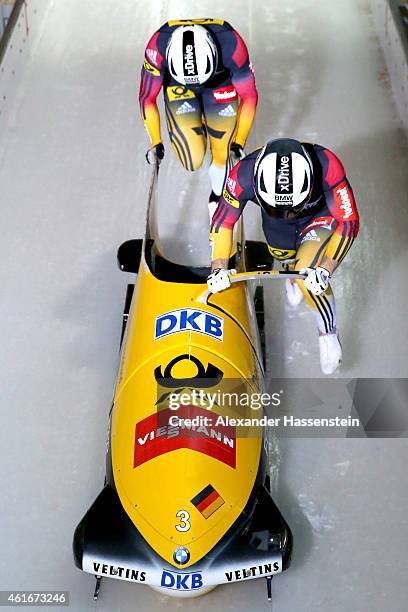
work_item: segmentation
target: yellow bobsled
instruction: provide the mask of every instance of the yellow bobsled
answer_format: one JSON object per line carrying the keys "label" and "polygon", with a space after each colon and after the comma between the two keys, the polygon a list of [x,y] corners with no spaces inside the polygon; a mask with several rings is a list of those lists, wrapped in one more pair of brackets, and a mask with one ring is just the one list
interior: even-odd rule
{"label": "yellow bobsled", "polygon": [[[208,269],[187,267],[173,263],[163,257],[158,240],[155,220],[156,190],[158,171],[156,166],[150,190],[146,235],[144,240],[130,240],[119,247],[118,260],[122,270],[137,273],[135,284],[129,286],[125,308],[120,365],[111,412],[107,446],[107,469],[105,486],[76,529],[73,546],[76,566],[97,576],[97,592],[102,577],[106,576],[146,584],[176,595],[201,595],[218,584],[267,577],[269,593],[271,577],[289,567],[292,543],[291,532],[270,496],[265,431],[249,419],[263,417],[247,400],[262,390],[264,371],[259,329],[262,324],[262,308],[257,309],[245,282],[237,282],[228,290],[204,300],[197,299],[205,293]],[[241,271],[255,268],[251,259],[265,261],[266,245],[248,242],[243,246],[240,231],[234,265]]]}

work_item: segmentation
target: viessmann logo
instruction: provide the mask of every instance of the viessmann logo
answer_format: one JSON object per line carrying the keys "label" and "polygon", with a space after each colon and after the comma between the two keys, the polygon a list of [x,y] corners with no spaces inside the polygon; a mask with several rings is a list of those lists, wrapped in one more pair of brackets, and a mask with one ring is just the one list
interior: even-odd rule
{"label": "viessmann logo", "polygon": [[155,326],[154,339],[156,340],[172,334],[184,332],[194,332],[203,334],[223,342],[223,335],[224,319],[218,316],[203,310],[190,308],[183,308],[170,311],[156,317]]}
{"label": "viessmann logo", "polygon": [[234,179],[230,177],[228,177],[226,182],[230,192],[234,197],[237,197],[236,194],[237,181]]}
{"label": "viessmann logo", "polygon": [[151,49],[152,48],[147,48],[146,53],[147,56],[152,63],[157,66],[158,64],[157,60],[158,58],[158,54],[157,50]]}
{"label": "viessmann logo", "polygon": [[[205,454],[235,469],[236,465],[236,427],[231,425],[215,425],[217,415],[197,406],[189,405],[180,407],[177,411],[167,408],[156,413],[150,415],[135,425],[134,454],[133,469],[161,455],[180,449],[187,449]],[[180,425],[171,425],[170,417],[177,415]],[[199,425],[187,424],[198,417]],[[205,417],[208,421],[199,421]],[[207,422],[211,422],[207,425],[200,425]]]}
{"label": "viessmann logo", "polygon": [[243,190],[243,189],[239,183],[237,177],[237,172],[236,170],[237,166],[235,166],[231,173],[232,175],[227,178],[226,183],[226,188],[228,194],[228,192],[237,200],[238,200]]}
{"label": "viessmann logo", "polygon": [[303,231],[303,232],[307,232],[316,227],[322,227],[325,229],[331,230],[334,221],[334,217],[322,217],[316,219],[305,227]]}
{"label": "viessmann logo", "polygon": [[341,202],[340,208],[344,211],[343,219],[347,219],[353,215],[353,209],[352,204],[350,200],[350,196],[348,192],[347,187],[336,189],[336,193],[340,196]]}
{"label": "viessmann logo", "polygon": [[228,101],[232,101],[237,99],[237,93],[234,87],[230,86],[231,87],[222,88],[213,91],[213,95],[216,102],[221,103]]}

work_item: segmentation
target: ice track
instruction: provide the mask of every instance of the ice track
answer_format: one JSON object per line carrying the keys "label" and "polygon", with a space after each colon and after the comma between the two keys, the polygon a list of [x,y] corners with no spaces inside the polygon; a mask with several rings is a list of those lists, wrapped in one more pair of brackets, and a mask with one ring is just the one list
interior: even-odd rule
{"label": "ice track", "polygon": [[[175,610],[220,611],[269,610],[264,579],[220,587],[202,599],[181,602],[125,582],[104,580],[99,603],[92,602],[93,579],[73,566],[70,541],[75,526],[103,484],[105,432],[117,365],[122,306],[127,280],[116,268],[116,247],[125,239],[142,236],[149,170],[143,159],[148,142],[137,111],[137,94],[142,53],[149,36],[168,18],[211,16],[229,19],[248,42],[261,96],[257,117],[247,148],[258,146],[269,136],[292,136],[330,146],[342,157],[356,195],[362,219],[361,234],[334,281],[344,352],[343,377],[407,377],[408,368],[407,330],[408,290],[407,142],[399,122],[367,0],[267,2],[235,0],[227,10],[214,0],[92,2],[51,0],[41,34],[19,88],[14,115],[1,147],[0,174],[2,200],[0,362],[2,384],[1,473],[2,505],[0,571],[0,589],[70,589],[72,611],[118,612]],[[294,532],[295,549],[292,569],[274,580],[274,611],[290,612],[402,612],[406,610],[407,474],[408,446],[405,440],[293,440],[283,441],[280,485],[274,496]],[[208,180],[205,169],[192,176],[180,169],[166,141],[167,154],[160,173],[161,231],[168,254],[181,261],[205,261],[208,256],[206,239]],[[268,366],[274,377],[320,377],[314,321],[303,305],[296,311],[285,304],[283,287],[266,286]],[[256,207],[247,206],[246,234],[253,239],[262,237]]]}

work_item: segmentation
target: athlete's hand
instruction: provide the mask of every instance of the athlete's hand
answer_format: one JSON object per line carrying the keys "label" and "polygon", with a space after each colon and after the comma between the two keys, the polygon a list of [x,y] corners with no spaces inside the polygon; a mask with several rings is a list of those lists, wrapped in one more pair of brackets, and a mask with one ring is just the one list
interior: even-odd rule
{"label": "athlete's hand", "polygon": [[208,290],[212,293],[217,293],[224,290],[229,288],[231,284],[227,270],[218,268],[213,271],[207,278],[207,282]]}
{"label": "athlete's hand", "polygon": [[301,274],[306,274],[306,277],[303,281],[305,286],[309,291],[315,295],[320,295],[326,291],[329,285],[330,274],[325,268],[321,267],[317,267],[316,269],[308,268],[303,268],[298,272]]}
{"label": "athlete's hand", "polygon": [[233,142],[230,147],[230,150],[233,155],[233,156],[237,158],[237,160],[241,160],[244,156],[245,158],[245,153],[243,147],[235,142]]}
{"label": "athlete's hand", "polygon": [[164,157],[165,151],[164,146],[162,143],[158,143],[158,144],[151,148],[146,152],[146,159],[149,164],[151,164],[155,163],[156,158],[157,159],[159,164],[161,162]]}

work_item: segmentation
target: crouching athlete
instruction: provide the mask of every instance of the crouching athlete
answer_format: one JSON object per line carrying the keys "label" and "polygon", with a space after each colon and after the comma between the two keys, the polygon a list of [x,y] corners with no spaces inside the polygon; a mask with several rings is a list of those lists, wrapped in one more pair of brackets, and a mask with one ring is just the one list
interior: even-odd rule
{"label": "crouching athlete", "polygon": [[167,127],[173,150],[185,169],[192,171],[197,170],[202,164],[205,156],[208,134],[212,157],[209,173],[212,190],[209,199],[210,218],[221,194],[228,171],[230,150],[238,160],[243,156],[243,149],[254,119],[258,98],[254,74],[251,67],[246,46],[242,38],[226,21],[214,19],[168,21],[155,33],[147,44],[141,78],[139,99],[142,118],[149,135],[153,149],[159,159],[163,159],[164,151],[160,126],[160,117],[156,100],[162,86],[164,91],[164,102]]}
{"label": "crouching athlete", "polygon": [[234,167],[227,178],[226,185],[213,218],[210,235],[213,241],[212,272],[208,278],[208,288],[213,293],[226,289],[230,284],[227,268],[231,250],[233,228],[243,211],[248,200],[257,203],[261,208],[263,229],[271,255],[286,264],[287,268],[307,275],[304,280],[287,281],[287,295],[290,302],[295,305],[304,297],[316,315],[319,338],[321,370],[326,374],[332,374],[341,363],[342,351],[337,332],[335,301],[330,282],[331,276],[347,254],[359,231],[359,218],[352,190],[341,162],[333,152],[319,145],[303,143],[290,139],[277,139],[269,142],[263,147],[246,156]]}

